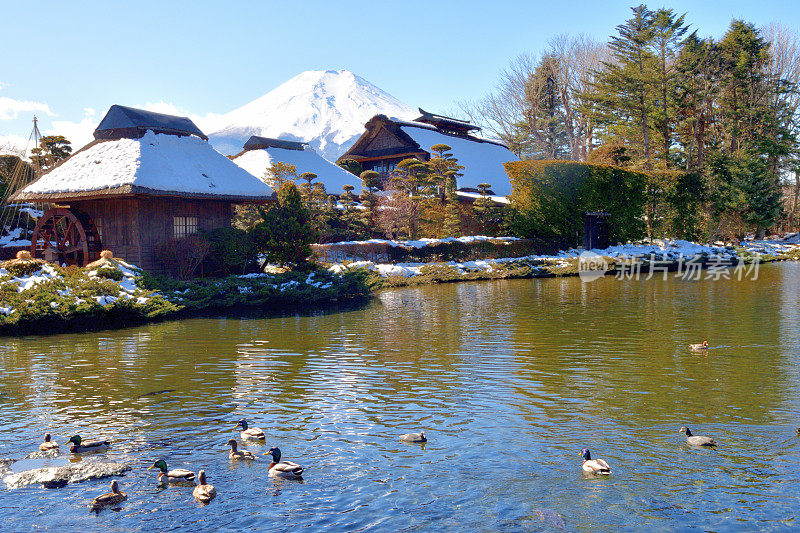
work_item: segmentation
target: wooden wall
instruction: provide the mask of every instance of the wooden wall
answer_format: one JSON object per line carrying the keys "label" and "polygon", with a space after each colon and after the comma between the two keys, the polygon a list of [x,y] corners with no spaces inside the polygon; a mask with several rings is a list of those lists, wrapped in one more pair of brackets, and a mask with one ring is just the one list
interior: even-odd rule
{"label": "wooden wall", "polygon": [[164,273],[159,266],[155,256],[155,251],[159,245],[173,238],[173,216],[197,216],[199,229],[208,230],[231,226],[232,216],[232,207],[229,202],[214,200],[197,200],[163,197],[137,197],[133,198],[102,199],[70,203],[71,207],[86,213],[94,220],[101,234],[102,248],[111,250],[114,255],[155,274]]}

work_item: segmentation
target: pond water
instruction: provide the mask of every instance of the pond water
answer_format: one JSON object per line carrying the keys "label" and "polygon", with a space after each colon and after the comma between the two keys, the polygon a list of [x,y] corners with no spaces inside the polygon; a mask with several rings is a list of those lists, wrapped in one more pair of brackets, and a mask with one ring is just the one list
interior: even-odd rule
{"label": "pond water", "polygon": [[[462,283],[385,291],[361,308],[300,316],[194,319],[98,333],[1,340],[0,351],[0,457],[20,459],[35,449],[46,431],[62,444],[71,434],[114,440],[109,453],[82,461],[106,460],[130,464],[132,469],[116,479],[129,497],[120,510],[89,514],[90,498],[107,491],[111,479],[89,480],[49,490],[38,484],[12,489],[0,482],[0,523],[5,531],[39,528],[85,530],[255,529],[286,532],[299,527],[334,531],[459,530],[541,531],[554,530],[791,530],[800,527],[800,437],[800,263],[762,266],[758,281],[600,280],[584,285],[576,278]],[[268,445],[279,445],[285,458],[306,466],[304,482],[269,479],[264,445],[246,445],[260,456],[253,464],[230,463],[225,445],[240,417],[265,430]],[[160,457],[172,468],[204,469],[219,495],[208,507],[195,503],[188,487],[159,488],[150,465]],[[606,479],[583,478],[579,453],[584,446],[610,463],[614,472]],[[683,425],[719,441],[718,449],[689,449],[677,429]],[[430,441],[424,446],[399,442],[399,434],[425,429]],[[685,346],[707,339],[711,345],[707,355],[692,354]]]}

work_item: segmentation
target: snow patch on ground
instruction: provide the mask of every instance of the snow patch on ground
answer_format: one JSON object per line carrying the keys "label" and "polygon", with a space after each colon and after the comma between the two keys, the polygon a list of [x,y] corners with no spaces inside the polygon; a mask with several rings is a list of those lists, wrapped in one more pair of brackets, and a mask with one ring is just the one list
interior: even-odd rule
{"label": "snow patch on ground", "polygon": [[473,236],[451,237],[438,239],[424,238],[417,240],[402,241],[382,239],[372,239],[361,241],[341,241],[333,243],[326,243],[326,246],[348,245],[385,244],[394,247],[401,247],[422,248],[426,246],[456,241],[464,243],[469,243],[481,241],[505,241],[509,242],[520,240],[518,237],[493,237],[477,235]]}

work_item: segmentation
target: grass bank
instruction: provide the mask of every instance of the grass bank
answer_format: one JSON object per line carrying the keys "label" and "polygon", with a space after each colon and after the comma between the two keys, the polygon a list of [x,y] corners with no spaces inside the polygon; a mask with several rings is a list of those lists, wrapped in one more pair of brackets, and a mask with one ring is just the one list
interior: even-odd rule
{"label": "grass bank", "polygon": [[298,309],[321,306],[369,297],[371,290],[366,276],[359,272],[336,273],[319,269],[306,272],[292,272],[185,281],[149,276],[137,268],[117,259],[106,259],[95,265],[83,268],[58,266],[37,261],[9,261],[0,266],[0,335],[46,334],[126,327],[143,323],[220,312],[242,313],[251,310],[283,312],[287,309]]}

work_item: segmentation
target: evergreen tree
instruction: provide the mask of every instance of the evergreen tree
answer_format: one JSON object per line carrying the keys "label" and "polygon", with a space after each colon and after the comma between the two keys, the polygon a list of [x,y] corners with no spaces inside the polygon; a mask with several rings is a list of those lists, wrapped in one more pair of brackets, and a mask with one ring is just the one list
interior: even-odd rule
{"label": "evergreen tree", "polygon": [[360,196],[361,204],[364,207],[362,221],[368,232],[374,231],[376,224],[377,196],[376,193],[379,189],[381,182],[379,173],[372,170],[362,171],[360,175],[362,182],[362,191]]}
{"label": "evergreen tree", "polygon": [[308,258],[311,254],[310,244],[313,237],[313,229],[310,223],[308,212],[304,205],[300,192],[294,183],[286,180],[277,191],[277,203],[261,211],[262,220],[252,229],[253,240],[259,253],[267,255],[267,262],[274,262],[284,266],[289,265],[299,267],[306,265]]}
{"label": "evergreen tree", "polygon": [[70,141],[63,136],[59,135],[41,137],[39,146],[31,150],[31,160],[34,167],[43,170],[48,170],[53,167],[59,162],[69,157],[73,150]]}
{"label": "evergreen tree", "polygon": [[656,104],[653,114],[654,125],[661,137],[661,152],[664,168],[670,168],[672,164],[670,153],[673,142],[673,130],[676,121],[674,117],[675,103],[675,61],[684,35],[688,30],[688,26],[684,24],[685,15],[676,16],[672,9],[661,8],[656,11],[652,20],[652,49],[657,65],[656,72],[657,76],[653,82],[656,92]]}
{"label": "evergreen tree", "polygon": [[352,159],[345,159],[338,162],[338,166],[339,166],[352,174],[356,176],[360,176],[363,171],[363,167],[359,162]]}
{"label": "evergreen tree", "polygon": [[617,35],[612,36],[609,44],[612,60],[604,62],[596,82],[592,84],[592,93],[586,96],[597,103],[593,117],[604,129],[605,141],[617,141],[637,148],[638,155],[646,169],[652,168],[651,141],[651,122],[654,106],[652,95],[652,82],[656,73],[656,60],[651,50],[654,40],[654,14],[644,5],[632,8],[633,16],[624,24],[617,26]]}

